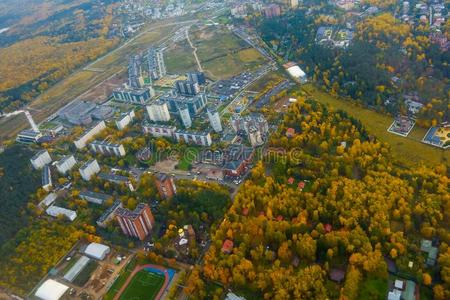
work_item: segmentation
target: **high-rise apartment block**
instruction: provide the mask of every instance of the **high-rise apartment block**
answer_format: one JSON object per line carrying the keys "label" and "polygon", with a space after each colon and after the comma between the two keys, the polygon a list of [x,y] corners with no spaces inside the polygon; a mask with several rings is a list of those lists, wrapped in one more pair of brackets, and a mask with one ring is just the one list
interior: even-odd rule
{"label": "high-rise apartment block", "polygon": [[218,111],[214,108],[208,108],[207,111],[208,116],[210,123],[211,126],[215,132],[222,132],[223,128],[222,127],[220,116]]}
{"label": "high-rise apartment block", "polygon": [[98,160],[92,159],[94,160],[90,160],[83,165],[79,170],[81,176],[85,181],[89,181],[94,175],[100,172],[100,167],[97,161]]}
{"label": "high-rise apartment block", "polygon": [[188,106],[185,104],[180,104],[179,107],[179,113],[182,123],[185,128],[190,128],[192,125],[192,121],[189,110]]}
{"label": "high-rise apartment block", "polygon": [[199,85],[203,85],[206,84],[206,78],[203,72],[189,72],[186,74],[188,78],[188,81],[196,83]]}
{"label": "high-rise apartment block", "polygon": [[42,168],[46,165],[51,163],[53,161],[52,160],[47,150],[42,150],[38,152],[30,159],[31,165],[32,163],[33,168],[37,170]]}
{"label": "high-rise apartment block", "polygon": [[126,88],[119,88],[114,90],[113,92],[113,96],[115,101],[134,104],[145,105],[151,98],[155,96],[155,92],[153,88],[151,87],[147,87],[145,88],[132,89]]}
{"label": "high-rise apartment block", "polygon": [[166,199],[170,198],[176,194],[177,190],[176,191],[176,186],[174,181],[173,178],[165,174],[160,174],[156,177],[156,181],[155,181],[157,189],[159,194],[162,199]]}
{"label": "high-rise apartment block", "polygon": [[167,103],[163,101],[158,100],[147,106],[147,110],[150,120],[156,122],[166,122],[170,120],[170,115]]}
{"label": "high-rise apartment block", "polygon": [[96,153],[100,153],[106,155],[111,155],[123,157],[126,153],[123,145],[121,144],[115,144],[103,141],[95,141],[89,144],[89,146],[92,152]]}
{"label": "high-rise apartment block", "polygon": [[147,54],[147,58],[149,73],[149,77],[153,80],[157,80],[165,76],[166,74],[166,68],[164,60],[163,51],[152,47],[148,49]]}
{"label": "high-rise apartment block", "polygon": [[200,91],[200,88],[198,83],[192,81],[184,80],[179,80],[175,82],[175,87],[177,91],[180,95],[187,96],[193,96],[197,95]]}
{"label": "high-rise apartment block", "polygon": [[149,206],[146,204],[141,203],[137,205],[136,210],[132,211],[124,208],[119,208],[115,211],[115,215],[118,222],[124,234],[130,236],[138,238],[140,240],[144,240],[150,233],[154,225],[155,221]]}

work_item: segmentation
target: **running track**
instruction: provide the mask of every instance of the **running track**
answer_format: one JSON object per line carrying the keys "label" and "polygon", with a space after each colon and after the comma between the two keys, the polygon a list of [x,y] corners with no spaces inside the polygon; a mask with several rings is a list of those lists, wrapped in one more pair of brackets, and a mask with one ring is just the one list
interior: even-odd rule
{"label": "running track", "polygon": [[160,300],[169,283],[170,280],[169,275],[166,269],[160,266],[155,265],[151,264],[147,264],[145,265],[137,266],[130,275],[120,289],[116,295],[113,300],[119,300],[121,296],[131,281],[138,272],[146,268],[152,268],[157,269],[163,272],[164,274],[165,279],[164,283],[156,297],[155,300]]}

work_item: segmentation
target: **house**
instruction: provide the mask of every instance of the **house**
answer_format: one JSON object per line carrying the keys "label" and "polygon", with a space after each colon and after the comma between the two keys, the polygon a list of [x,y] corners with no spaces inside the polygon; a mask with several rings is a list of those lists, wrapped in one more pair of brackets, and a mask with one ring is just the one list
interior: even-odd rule
{"label": "house", "polygon": [[434,246],[433,245],[432,241],[430,240],[423,239],[421,242],[421,251],[427,253],[428,255],[426,261],[426,265],[430,267],[435,265],[438,253],[438,248]]}
{"label": "house", "polygon": [[291,177],[287,180],[288,184],[292,185],[294,182],[296,180],[292,177]]}
{"label": "house", "polygon": [[286,136],[289,138],[291,138],[295,136],[295,132],[296,133],[294,128],[288,128],[286,131]]}
{"label": "house", "polygon": [[298,188],[299,190],[303,190],[305,186],[305,182],[304,181],[300,181],[298,184]]}
{"label": "house", "polygon": [[232,240],[227,239],[223,242],[222,251],[222,252],[226,254],[230,254],[232,252],[234,244]]}

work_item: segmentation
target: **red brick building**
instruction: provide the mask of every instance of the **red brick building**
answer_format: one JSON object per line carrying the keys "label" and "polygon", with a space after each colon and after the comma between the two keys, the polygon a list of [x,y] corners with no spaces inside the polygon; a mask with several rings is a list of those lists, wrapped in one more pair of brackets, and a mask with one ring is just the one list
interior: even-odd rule
{"label": "red brick building", "polygon": [[156,178],[156,186],[161,199],[166,199],[170,198],[176,194],[176,186],[172,177],[168,176],[165,174],[159,174]]}
{"label": "red brick building", "polygon": [[132,211],[124,208],[118,208],[115,213],[116,218],[124,234],[130,236],[143,240],[149,235],[152,229],[155,222],[150,207],[146,204],[141,203],[137,205],[136,210]]}

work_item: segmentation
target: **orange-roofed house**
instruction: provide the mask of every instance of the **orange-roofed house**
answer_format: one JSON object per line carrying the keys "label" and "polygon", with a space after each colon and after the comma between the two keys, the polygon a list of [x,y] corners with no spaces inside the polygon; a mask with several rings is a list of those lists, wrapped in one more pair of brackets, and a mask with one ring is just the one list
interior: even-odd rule
{"label": "orange-roofed house", "polygon": [[298,187],[301,191],[305,186],[305,182],[302,181],[298,183]]}
{"label": "orange-roofed house", "polygon": [[288,183],[289,184],[293,184],[295,180],[293,179],[295,178],[291,177],[290,178],[289,177],[287,181]]}
{"label": "orange-roofed house", "polygon": [[222,248],[222,252],[226,254],[230,254],[232,252],[234,244],[232,240],[226,239],[223,244]]}
{"label": "orange-roofed house", "polygon": [[288,128],[286,131],[286,136],[289,138],[291,138],[295,136],[295,132],[296,133],[294,128]]}

